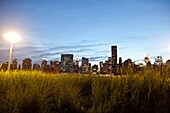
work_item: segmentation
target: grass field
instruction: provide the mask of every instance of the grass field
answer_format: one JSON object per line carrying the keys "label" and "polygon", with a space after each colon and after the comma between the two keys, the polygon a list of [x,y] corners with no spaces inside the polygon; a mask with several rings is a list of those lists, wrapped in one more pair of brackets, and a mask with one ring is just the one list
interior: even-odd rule
{"label": "grass field", "polygon": [[131,74],[125,77],[104,77],[96,75],[92,75],[86,76],[74,74],[61,74],[57,75],[51,74],[46,74],[42,72],[34,71],[16,71],[6,72],[0,71],[0,113],[169,113],[170,109],[170,81],[167,74],[163,75],[153,70],[148,70],[143,73],[139,74]]}

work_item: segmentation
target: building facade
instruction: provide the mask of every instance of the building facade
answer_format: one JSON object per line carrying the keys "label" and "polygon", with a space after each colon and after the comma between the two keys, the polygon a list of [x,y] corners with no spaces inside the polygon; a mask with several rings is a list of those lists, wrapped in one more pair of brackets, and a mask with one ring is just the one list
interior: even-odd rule
{"label": "building facade", "polygon": [[169,73],[170,71],[170,60],[167,60],[166,63],[167,68],[168,66]]}
{"label": "building facade", "polygon": [[115,74],[116,74],[117,66],[117,46],[111,46],[111,58],[112,62],[111,60],[112,64],[112,73]]}
{"label": "building facade", "polygon": [[22,63],[22,69],[25,70],[31,70],[32,68],[32,60],[29,58],[25,58]]}
{"label": "building facade", "polygon": [[73,54],[61,54],[61,71],[66,73],[73,72]]}
{"label": "building facade", "polygon": [[89,59],[84,57],[82,57],[82,63],[81,68],[81,72],[85,74],[85,73],[89,73]]}

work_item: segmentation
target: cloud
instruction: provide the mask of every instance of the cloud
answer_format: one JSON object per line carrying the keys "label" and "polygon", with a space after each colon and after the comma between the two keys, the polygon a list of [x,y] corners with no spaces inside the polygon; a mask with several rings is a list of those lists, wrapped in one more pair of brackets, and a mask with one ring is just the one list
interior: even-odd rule
{"label": "cloud", "polygon": [[117,48],[121,50],[122,50],[130,48],[130,46],[125,46],[127,47],[123,47]]}
{"label": "cloud", "polygon": [[38,57],[42,58],[43,56],[47,57],[54,56],[58,55],[71,53],[74,54],[88,51],[94,51],[91,49],[80,49],[76,50],[70,50],[58,52],[50,53],[46,53],[33,57],[34,58]]}
{"label": "cloud", "polygon": [[66,49],[70,49],[81,48],[85,48],[89,47],[87,48],[93,47],[102,46],[103,45],[107,45],[111,43],[98,43],[96,44],[86,44],[88,45],[84,44],[86,45],[78,44],[74,45],[70,45],[58,46],[47,49],[48,50],[53,50]]}
{"label": "cloud", "polygon": [[80,44],[70,44],[58,46],[55,46],[58,44],[50,43],[43,43],[44,46],[53,45],[54,45],[54,47],[48,48],[41,50],[35,51],[34,49],[33,53],[37,54],[33,57],[35,58],[36,57],[41,57],[45,56],[49,57],[54,55],[58,55],[66,53],[78,53],[90,51],[88,52],[92,51],[95,51],[100,52],[102,51],[95,50],[92,48],[97,47],[104,45],[106,45],[105,43],[101,44],[103,43],[97,44],[87,44],[87,46],[84,42],[84,45]]}
{"label": "cloud", "polygon": [[[109,57],[110,53],[110,46],[112,43],[99,42],[95,41],[86,40],[82,40],[82,41],[74,43],[57,43],[53,42],[48,43],[44,42],[35,42],[27,41],[23,42],[23,44],[14,45],[14,51],[13,58],[16,58],[22,60],[29,57],[30,58],[35,62],[40,62],[42,57],[45,57],[48,61],[51,60],[60,60],[61,58],[61,54],[74,54],[74,55],[78,54],[80,58],[85,56],[89,58],[91,62],[104,61]],[[1,62],[3,61],[4,62],[6,61],[5,57],[7,57],[8,57],[9,48],[5,48],[1,50],[1,53],[6,54],[4,57],[0,56]],[[117,49],[126,49],[130,48],[127,46],[125,46],[123,47]],[[109,48],[106,47],[109,46]],[[100,56],[95,56],[98,55]],[[81,59],[80,60],[81,62]]]}
{"label": "cloud", "polygon": [[88,58],[91,59],[89,60],[93,62],[97,61],[101,61],[101,59],[103,59],[108,60],[106,59],[110,56],[104,55],[106,56],[97,56]]}
{"label": "cloud", "polygon": [[[38,61],[37,62],[41,61],[42,56],[43,57],[45,57],[49,60],[59,60],[61,56],[59,55],[64,54],[79,54],[80,57],[87,56],[92,56],[89,54],[95,52],[94,56],[95,56],[95,54],[100,52],[106,53],[110,51],[106,50],[102,50],[101,47],[104,46],[108,45],[108,43],[103,43],[91,42],[95,44],[91,44],[88,40],[83,40],[83,41],[75,43],[65,43],[61,44],[53,43],[35,42],[27,42],[29,43],[23,42],[27,44],[26,45],[22,44],[14,45],[13,52],[13,58],[18,58],[16,59],[22,60],[29,57],[30,58],[34,61]],[[1,55],[0,56],[0,62],[6,62],[8,55],[9,51],[9,47],[6,46],[6,48],[1,48],[0,51]],[[100,60],[100,58],[107,58],[105,57],[100,56],[100,57],[90,57],[90,60],[95,61]],[[0,47],[4,47],[5,46],[1,46],[0,44]],[[100,49],[95,49],[98,48]],[[1,40],[0,42],[1,44]],[[2,55],[3,53],[3,57]]]}
{"label": "cloud", "polygon": [[[110,45],[112,45],[112,43],[99,42],[95,41],[83,40],[82,41],[74,43],[58,43],[52,42],[48,43],[44,42],[36,42],[26,41],[22,44],[20,44],[14,45],[13,52],[13,58],[16,58],[22,62],[22,60],[29,57],[30,58],[31,58],[34,63],[40,63],[43,56],[44,57],[48,60],[46,61],[54,60],[52,61],[56,60],[60,61],[61,57],[61,54],[74,54],[75,57],[76,56],[77,53],[78,55],[81,63],[81,57],[88,57],[90,62],[95,62],[104,61],[108,59],[109,56],[110,58]],[[4,54],[4,56],[0,55],[0,62],[6,62],[8,57],[9,51],[9,47],[1,49],[0,53]],[[130,48],[128,46],[120,47],[120,49],[118,45],[118,49],[122,50]],[[0,42],[1,44],[1,40]],[[74,56],[74,60],[75,58]]]}

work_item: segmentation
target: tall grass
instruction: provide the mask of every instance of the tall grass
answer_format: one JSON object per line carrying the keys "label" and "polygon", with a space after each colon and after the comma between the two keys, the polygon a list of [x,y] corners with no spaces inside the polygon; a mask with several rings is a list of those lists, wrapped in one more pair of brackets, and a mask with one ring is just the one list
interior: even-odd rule
{"label": "tall grass", "polygon": [[51,74],[46,74],[42,72],[36,71],[26,71],[0,72],[0,113],[137,113],[169,113],[170,103],[170,82],[166,76],[168,75],[163,76],[159,73],[149,69],[141,74],[132,74],[126,77],[113,77],[91,76],[93,75],[85,76],[73,74],[61,74],[57,75]]}

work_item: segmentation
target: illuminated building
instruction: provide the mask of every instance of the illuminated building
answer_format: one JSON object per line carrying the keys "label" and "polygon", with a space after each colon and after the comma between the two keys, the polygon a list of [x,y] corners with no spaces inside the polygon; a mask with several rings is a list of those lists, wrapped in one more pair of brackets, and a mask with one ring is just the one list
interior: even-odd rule
{"label": "illuminated building", "polygon": [[99,62],[100,70],[101,75],[103,71],[103,62]]}
{"label": "illuminated building", "polygon": [[117,64],[117,46],[111,46],[111,54],[112,64],[113,66]]}
{"label": "illuminated building", "polygon": [[79,61],[78,56],[77,54],[76,60],[74,64],[74,72],[77,73],[79,72]]}
{"label": "illuminated building", "polygon": [[68,72],[73,72],[73,54],[61,54],[61,71],[63,72],[70,73]]}
{"label": "illuminated building", "polygon": [[98,69],[98,65],[94,65],[93,64],[92,69],[93,74],[97,74]]}
{"label": "illuminated building", "polygon": [[47,65],[47,61],[44,59],[42,59],[41,66],[41,70],[45,72],[46,70]]}
{"label": "illuminated building", "polygon": [[116,74],[117,66],[117,46],[111,46],[111,53],[112,67],[112,73]]}
{"label": "illuminated building", "polygon": [[84,57],[82,57],[82,63],[81,67],[82,65],[81,69],[82,73],[88,73],[89,71],[89,59]]}

